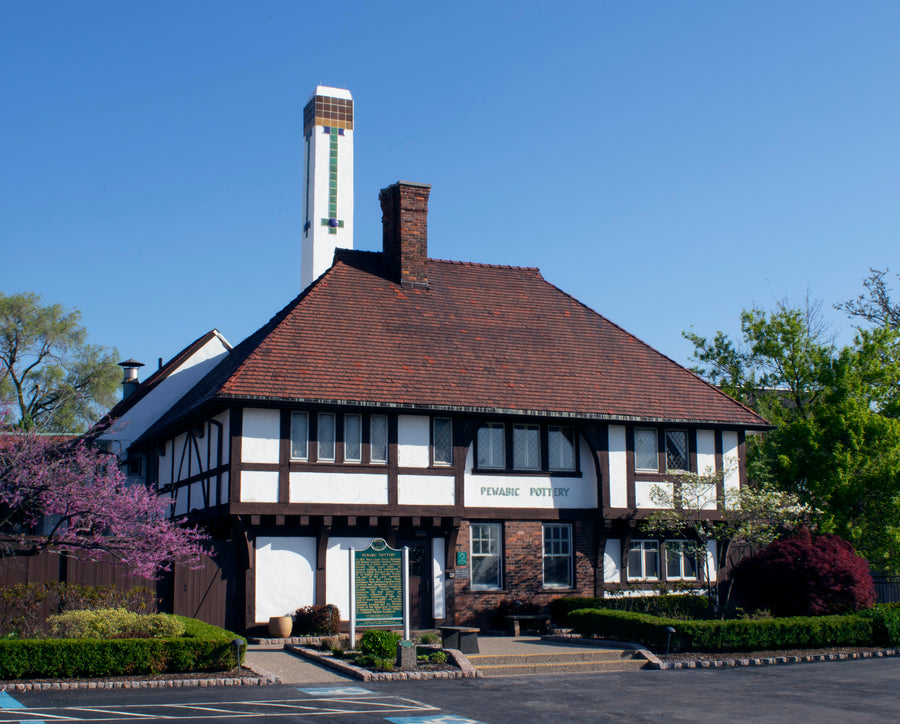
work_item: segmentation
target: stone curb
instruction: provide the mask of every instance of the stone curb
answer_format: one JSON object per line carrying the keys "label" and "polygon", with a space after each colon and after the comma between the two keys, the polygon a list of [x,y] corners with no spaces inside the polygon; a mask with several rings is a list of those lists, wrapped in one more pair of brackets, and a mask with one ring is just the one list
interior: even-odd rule
{"label": "stone curb", "polygon": [[742,666],[763,666],[831,661],[855,660],[873,658],[891,657],[900,655],[900,649],[886,649],[882,651],[792,656],[782,656],[759,658],[731,658],[716,660],[702,660],[673,662],[663,661],[652,655],[654,660],[650,659],[646,668],[660,670],[727,668]]}
{"label": "stone curb", "polygon": [[395,681],[474,678],[482,676],[462,653],[455,649],[443,649],[458,667],[460,671],[438,671],[434,672],[420,671],[374,672],[351,664],[339,659],[299,645],[285,644],[285,650],[296,654],[313,662],[365,682],[382,681]]}
{"label": "stone curb", "polygon": [[0,685],[0,691],[12,692],[37,691],[100,690],[127,689],[207,688],[229,686],[264,686],[282,683],[277,677],[267,676],[241,677],[198,679],[177,679],[106,681],[93,680],[62,682],[28,682],[12,683]]}

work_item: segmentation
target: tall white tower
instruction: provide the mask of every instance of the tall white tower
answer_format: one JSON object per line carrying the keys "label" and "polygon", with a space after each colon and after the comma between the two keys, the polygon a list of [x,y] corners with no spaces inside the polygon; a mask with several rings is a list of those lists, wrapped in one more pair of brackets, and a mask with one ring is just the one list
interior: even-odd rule
{"label": "tall white tower", "polygon": [[303,110],[304,149],[303,188],[303,227],[301,269],[301,282],[304,289],[331,266],[335,248],[353,248],[353,101],[349,90],[318,86]]}

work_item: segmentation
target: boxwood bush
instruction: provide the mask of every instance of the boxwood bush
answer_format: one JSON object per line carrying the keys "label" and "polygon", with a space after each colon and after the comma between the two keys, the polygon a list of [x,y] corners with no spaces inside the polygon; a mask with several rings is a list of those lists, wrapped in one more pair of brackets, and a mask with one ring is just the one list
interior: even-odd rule
{"label": "boxwood bush", "polygon": [[189,618],[177,616],[186,632],[180,637],[100,640],[96,639],[38,639],[0,640],[0,679],[95,677],[205,671],[219,671],[234,668],[237,664],[232,642],[237,636],[229,631]]}
{"label": "boxwood bush", "polygon": [[670,651],[738,651],[827,647],[832,646],[864,646],[874,644],[873,617],[860,614],[747,620],[685,620],[669,619],[633,612],[589,609],[579,609],[568,614],[569,624],[582,636],[596,636],[634,642],[655,648],[665,648],[667,639],[666,627],[672,626],[677,632],[671,636]]}
{"label": "boxwood bush", "polygon": [[605,610],[618,610],[642,613],[669,618],[684,619],[699,619],[712,618],[713,608],[705,595],[683,594],[663,594],[622,597],[599,598],[577,597],[558,598],[551,601],[549,605],[551,615],[555,623],[560,626],[568,625],[567,617],[570,611],[585,608]]}
{"label": "boxwood bush", "polygon": [[51,616],[47,619],[53,638],[92,638],[97,639],[179,637],[185,632],[184,624],[173,616],[164,614],[139,614],[123,609],[101,609],[93,610],[70,611]]}

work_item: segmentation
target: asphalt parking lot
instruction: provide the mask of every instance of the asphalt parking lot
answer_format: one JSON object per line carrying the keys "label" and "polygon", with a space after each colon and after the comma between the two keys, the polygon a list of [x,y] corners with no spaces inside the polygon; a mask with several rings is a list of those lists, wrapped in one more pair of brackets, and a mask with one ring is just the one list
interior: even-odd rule
{"label": "asphalt parking lot", "polygon": [[110,690],[14,692],[0,696],[0,722],[45,722],[200,721],[209,723],[259,720],[271,724],[299,721],[310,716],[315,722],[416,724],[422,722],[498,724],[573,721],[596,722],[746,722],[864,722],[897,721],[900,716],[900,658],[713,670],[644,671],[622,673],[348,684],[303,686],[231,687],[210,689]]}

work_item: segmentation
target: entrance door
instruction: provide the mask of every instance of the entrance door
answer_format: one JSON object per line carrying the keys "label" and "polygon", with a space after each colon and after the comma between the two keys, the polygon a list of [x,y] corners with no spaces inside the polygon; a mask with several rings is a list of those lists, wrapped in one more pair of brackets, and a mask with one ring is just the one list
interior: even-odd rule
{"label": "entrance door", "polygon": [[402,549],[405,545],[409,547],[410,628],[415,629],[431,629],[434,623],[433,615],[431,563],[431,549],[430,540],[416,539],[398,540],[397,547]]}

